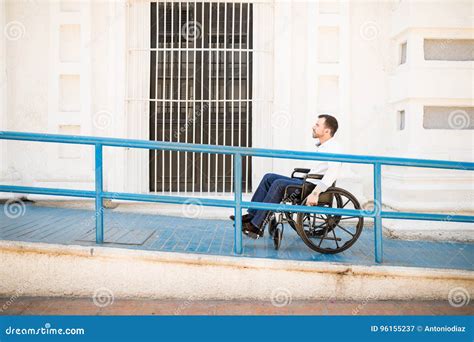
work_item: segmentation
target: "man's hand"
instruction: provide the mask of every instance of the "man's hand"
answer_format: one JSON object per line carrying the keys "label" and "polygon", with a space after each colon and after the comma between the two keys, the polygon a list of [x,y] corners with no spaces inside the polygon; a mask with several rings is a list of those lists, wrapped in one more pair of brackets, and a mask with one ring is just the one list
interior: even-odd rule
{"label": "man's hand", "polygon": [[306,205],[311,206],[316,206],[318,203],[319,197],[319,193],[312,193],[307,197],[306,201]]}

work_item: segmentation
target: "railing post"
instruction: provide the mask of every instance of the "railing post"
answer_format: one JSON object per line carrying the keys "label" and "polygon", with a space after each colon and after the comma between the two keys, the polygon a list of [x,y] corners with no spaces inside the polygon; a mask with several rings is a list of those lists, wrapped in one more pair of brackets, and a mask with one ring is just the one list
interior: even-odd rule
{"label": "railing post", "polygon": [[103,203],[102,199],[103,191],[103,146],[100,144],[95,144],[95,191],[96,195],[95,200],[95,212],[96,234],[96,244],[103,244]]}
{"label": "railing post", "polygon": [[383,238],[382,221],[381,214],[382,210],[381,175],[381,163],[375,163],[374,166],[374,210],[375,214],[374,221],[375,259],[376,263],[383,263]]}
{"label": "railing post", "polygon": [[234,189],[235,195],[234,202],[235,200],[234,214],[235,218],[234,223],[234,243],[235,241],[234,252],[237,254],[242,254],[242,212],[241,208],[242,196],[242,158],[241,154],[237,153],[234,156]]}

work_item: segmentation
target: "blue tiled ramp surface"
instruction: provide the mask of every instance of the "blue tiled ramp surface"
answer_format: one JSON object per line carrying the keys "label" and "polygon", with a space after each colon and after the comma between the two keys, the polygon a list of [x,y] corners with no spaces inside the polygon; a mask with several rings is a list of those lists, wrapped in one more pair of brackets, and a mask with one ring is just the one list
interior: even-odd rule
{"label": "blue tiled ramp surface", "polygon": [[[133,213],[117,212],[111,209],[106,209],[104,214],[105,242],[103,246],[160,251],[234,256],[233,247],[234,243],[233,239],[234,229],[230,220],[214,220]],[[27,202],[22,210],[7,215],[7,207],[3,204],[0,209],[0,239],[5,240],[82,245],[95,245],[95,211],[80,209],[69,209],[37,206]],[[291,228],[287,225],[280,250],[274,250],[272,241],[267,234],[261,239],[253,240],[244,235],[243,242],[244,251],[242,255],[247,257],[295,260],[335,262],[360,265],[375,265],[374,254],[373,231],[371,227],[366,227],[356,244],[342,253],[334,255],[325,255],[317,253],[308,248]],[[384,238],[384,265],[474,270],[474,244],[424,241],[407,241]]]}

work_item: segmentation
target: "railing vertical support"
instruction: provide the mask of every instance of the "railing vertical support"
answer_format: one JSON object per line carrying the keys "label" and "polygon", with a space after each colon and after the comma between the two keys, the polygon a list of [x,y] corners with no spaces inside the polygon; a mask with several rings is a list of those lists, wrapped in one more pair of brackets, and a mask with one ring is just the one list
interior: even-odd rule
{"label": "railing vertical support", "polygon": [[242,254],[242,212],[241,208],[242,198],[242,155],[238,153],[234,155],[234,180],[235,198],[234,217],[235,215],[234,226],[234,243],[235,241],[234,249],[235,254]]}
{"label": "railing vertical support", "polygon": [[103,210],[104,212],[102,199],[103,193],[103,148],[102,144],[95,144],[95,191],[96,195],[95,200],[95,208],[96,238],[96,244],[103,244]]}
{"label": "railing vertical support", "polygon": [[381,169],[381,163],[375,163],[374,166],[374,209],[375,215],[374,219],[375,251],[375,259],[376,263],[383,263],[383,241],[382,218],[381,216],[382,212],[382,198]]}

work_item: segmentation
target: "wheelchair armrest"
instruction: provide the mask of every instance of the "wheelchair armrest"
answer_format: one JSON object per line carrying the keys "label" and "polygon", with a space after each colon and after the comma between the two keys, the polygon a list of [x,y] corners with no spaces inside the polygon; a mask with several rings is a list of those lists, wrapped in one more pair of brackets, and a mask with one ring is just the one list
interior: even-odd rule
{"label": "wheelchair armrest", "polygon": [[305,168],[294,168],[294,172],[309,173],[311,169]]}
{"label": "wheelchair armrest", "polygon": [[308,174],[306,178],[309,179],[321,179],[325,176],[322,174]]}
{"label": "wheelchair armrest", "polygon": [[[305,182],[308,179],[316,179],[320,180],[325,176],[322,174],[307,174],[305,178]],[[331,187],[335,187],[336,183],[336,180],[331,186]]]}
{"label": "wheelchair armrest", "polygon": [[305,175],[309,173],[311,169],[303,168],[295,168],[291,175],[291,178],[298,178],[303,179],[303,177],[294,177],[295,173],[300,173],[305,174]]}

